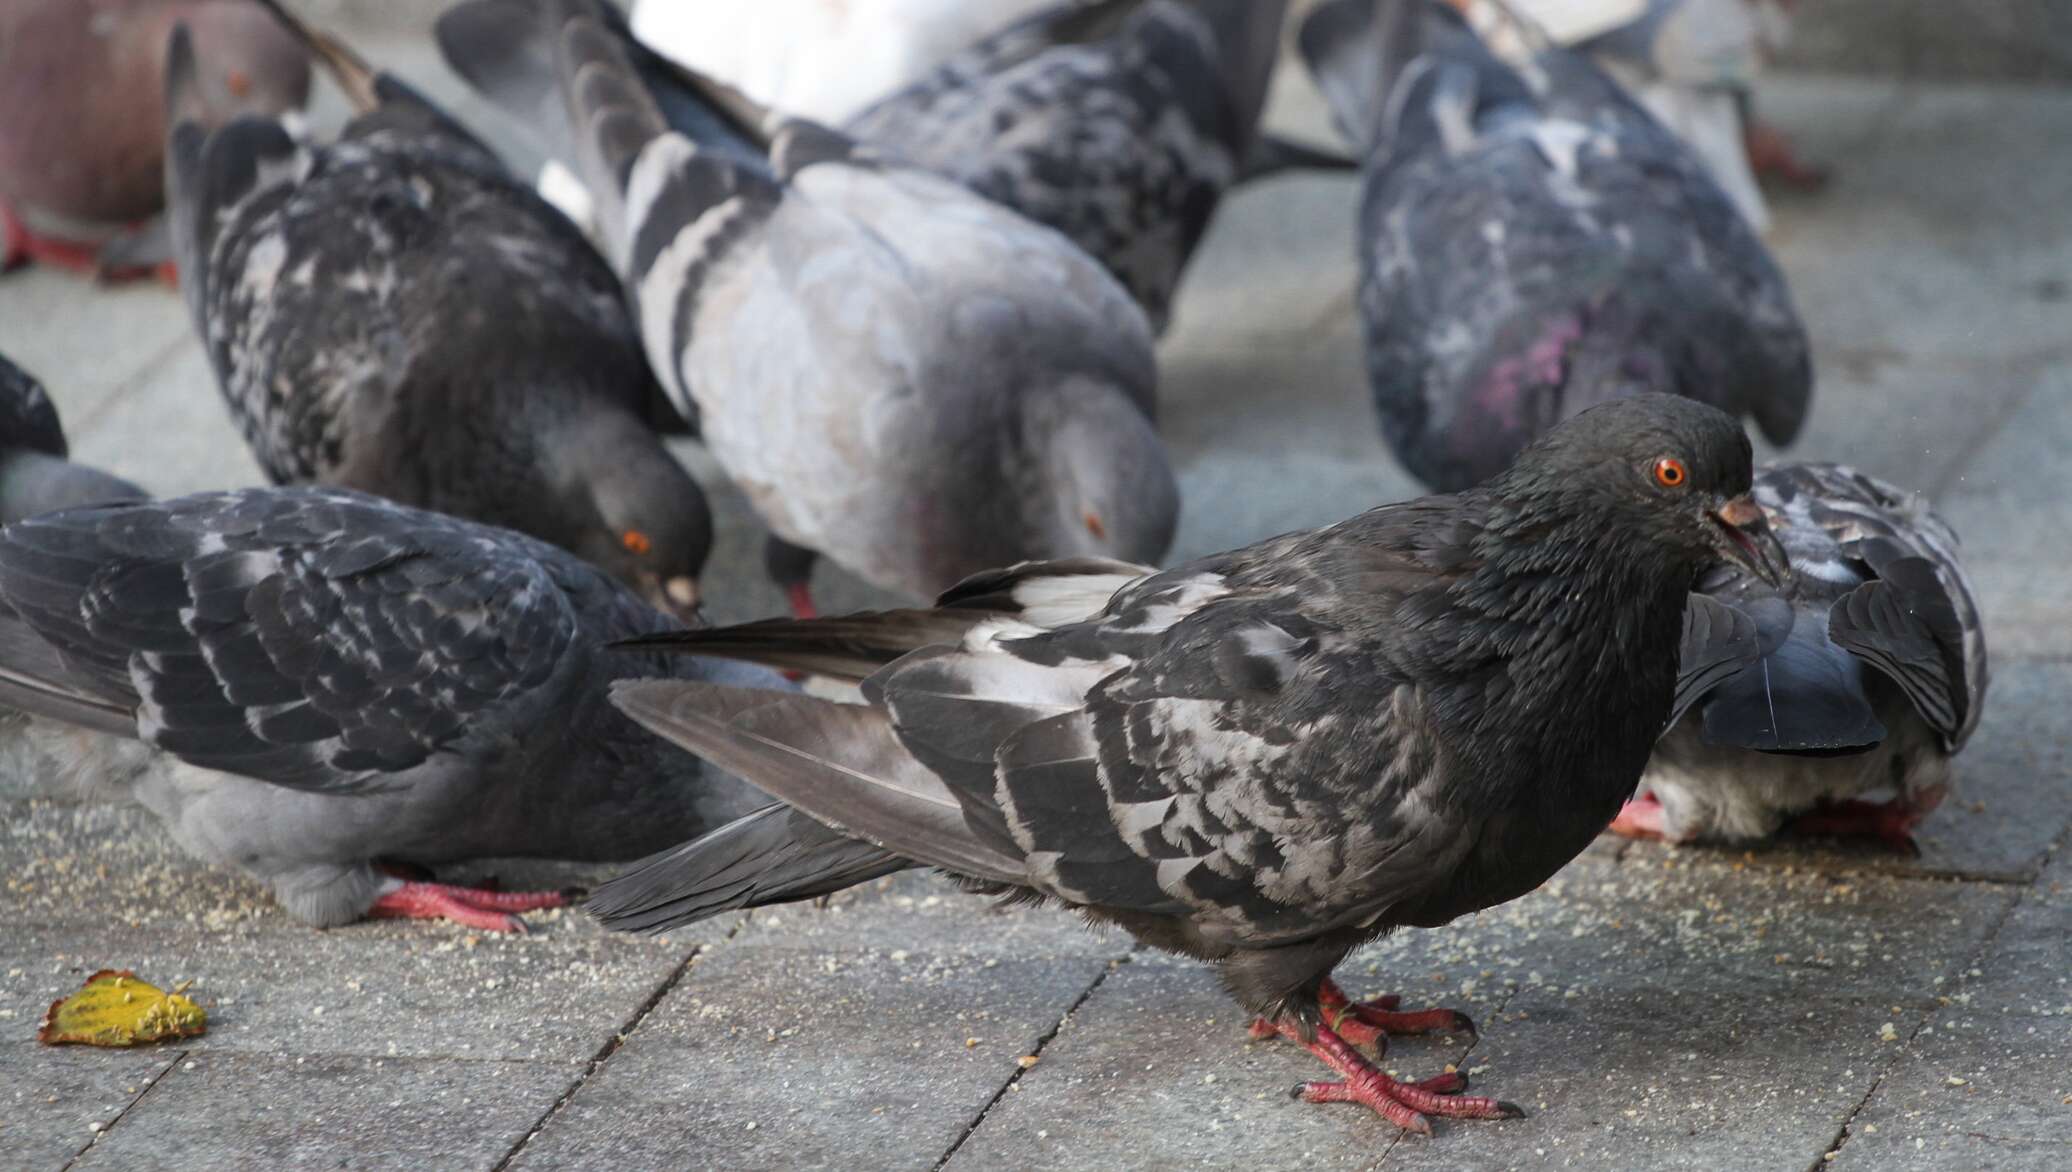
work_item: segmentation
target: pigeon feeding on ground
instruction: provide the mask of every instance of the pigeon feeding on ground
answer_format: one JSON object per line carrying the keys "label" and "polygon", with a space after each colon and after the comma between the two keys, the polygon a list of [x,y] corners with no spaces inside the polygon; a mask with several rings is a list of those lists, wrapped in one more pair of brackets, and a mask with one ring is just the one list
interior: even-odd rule
{"label": "pigeon feeding on ground", "polygon": [[260,463],[276,483],[327,483],[530,533],[593,560],[681,618],[693,614],[713,530],[702,490],[664,446],[651,422],[662,401],[614,274],[585,239],[467,131],[395,77],[374,73],[345,47],[278,14],[305,38],[360,112],[332,145],[300,143],[275,121],[246,117],[212,133],[193,118],[197,75],[192,54],[176,45],[168,99],[174,118],[166,183],[184,290],[225,398]]}
{"label": "pigeon feeding on ground", "polygon": [[1258,124],[1279,50],[1285,0],[1103,0],[1092,4],[1064,3],[988,37],[913,85],[874,103],[844,124],[845,133],[908,161],[929,167],[1066,235],[1107,266],[1144,308],[1155,329],[1164,329],[1175,288],[1224,191],[1238,180],[1290,165],[1355,166],[1260,134]]}
{"label": "pigeon feeding on ground", "polygon": [[[1867,834],[1909,850],[1914,827],[1948,792],[1951,759],[1977,726],[1989,677],[1981,618],[1951,530],[1915,495],[1841,465],[1805,464],[1768,467],[1756,474],[1754,496],[1789,556],[1790,574],[1781,587],[1763,583],[1729,566],[1716,569],[1698,584],[1704,601],[1743,615],[1757,636],[1743,656],[1719,664],[1683,719],[1664,737],[1643,779],[1643,796],[1624,810],[1612,829],[1631,835],[1689,841],[1706,835],[1741,841],[1771,835],[1787,822],[1794,833]],[[1858,800],[1880,789],[1896,794],[1886,803]]]}
{"label": "pigeon feeding on ground", "polygon": [[1210,961],[1262,1031],[1296,1038],[1348,1081],[1306,1085],[1311,1102],[1361,1101],[1404,1127],[1426,1131],[1425,1114],[1500,1117],[1518,1112],[1493,1100],[1456,1098],[1461,1076],[1399,1084],[1348,1044],[1396,1033],[1470,1025],[1449,1009],[1406,1014],[1346,1001],[1329,973],[1357,945],[1403,925],[1432,926],[1527,893],[1583,849],[1627,799],[1672,708],[1686,599],[1698,573],[1724,560],[1772,581],[1783,572],[1749,490],[1751,448],[1733,419],[1687,399],[1650,395],[1603,405],[1555,429],[1484,487],[1390,506],[1164,571],[1091,560],[1030,564],[968,580],[930,609],[800,623],[780,620],[664,638],[678,649],[862,679],[864,706],[694,683],[625,681],[612,689],[620,708],[663,736],[734,771],[785,803],[648,862],[601,887],[589,906],[616,928],[656,930],[729,908],[804,897],[904,866],[934,865],[987,892],[1048,897],[1123,927],[1148,944]]}
{"label": "pigeon feeding on ground", "polygon": [[208,65],[198,79],[211,125],[243,112],[275,114],[301,107],[309,91],[309,64],[301,48],[258,7],[243,0],[8,0],[0,12],[0,270],[28,261],[120,278],[165,271],[171,257],[153,219],[163,205],[163,49],[176,22],[186,23]]}
{"label": "pigeon feeding on ground", "polygon": [[1803,423],[1812,386],[1808,342],[1781,275],[1757,237],[1688,151],[1585,58],[1554,47],[1542,50],[1528,70],[1513,70],[1492,57],[1451,8],[1422,0],[1327,0],[1304,22],[1300,45],[1344,133],[1367,153],[1358,237],[1368,369],[1385,436],[1409,470],[1436,489],[1455,490],[1497,473],[1536,434],[1598,401],[1646,390],[1681,394],[1755,420],[1771,443],[1788,444]]}
{"label": "pigeon feeding on ground", "polygon": [[404,880],[396,871],[499,856],[611,861],[631,859],[729,822],[768,801],[732,777],[647,735],[606,701],[610,681],[659,671],[759,688],[786,687],[775,674],[745,665],[607,650],[607,642],[670,629],[674,624],[596,568],[545,542],[334,488],[258,488],[165,501],[72,510],[16,522],[0,533],[0,703],[32,713],[27,751],[83,792],[132,799],[154,811],[185,849],[210,862],[236,865],[266,885],[291,916],[324,927],[371,915],[445,918],[489,931],[522,927],[510,913],[563,904],[563,893],[503,893]]}
{"label": "pigeon feeding on ground", "polygon": [[55,407],[39,382],[5,357],[0,355],[0,525],[10,524],[24,517],[78,505],[144,498],[147,494],[130,482],[69,460],[69,447]]}
{"label": "pigeon feeding on ground", "polygon": [[600,205],[601,233],[635,307],[652,365],[686,411],[697,413],[703,440],[776,536],[771,561],[798,614],[812,613],[807,585],[813,553],[826,554],[877,586],[924,598],[983,568],[1031,558],[1085,555],[1156,561],[1170,541],[1178,514],[1177,489],[1154,425],[1156,367],[1146,318],[1111,275],[1062,236],[929,171],[881,158],[829,129],[754,109],[738,94],[670,65],[631,40],[613,9],[593,1],[472,0],[447,11],[437,29],[448,63],[493,99],[549,135],[556,157],[575,158]]}

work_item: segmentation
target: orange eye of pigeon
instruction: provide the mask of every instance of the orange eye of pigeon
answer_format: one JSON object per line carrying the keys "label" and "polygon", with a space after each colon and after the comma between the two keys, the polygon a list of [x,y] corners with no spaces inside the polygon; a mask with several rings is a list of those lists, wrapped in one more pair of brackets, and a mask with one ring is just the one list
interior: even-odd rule
{"label": "orange eye of pigeon", "polygon": [[1659,485],[1669,488],[1683,487],[1687,479],[1687,471],[1683,462],[1671,457],[1662,457],[1654,463],[1653,476]]}
{"label": "orange eye of pigeon", "polygon": [[622,534],[621,541],[625,549],[636,555],[645,555],[650,552],[652,545],[651,539],[644,533],[638,530],[629,530]]}

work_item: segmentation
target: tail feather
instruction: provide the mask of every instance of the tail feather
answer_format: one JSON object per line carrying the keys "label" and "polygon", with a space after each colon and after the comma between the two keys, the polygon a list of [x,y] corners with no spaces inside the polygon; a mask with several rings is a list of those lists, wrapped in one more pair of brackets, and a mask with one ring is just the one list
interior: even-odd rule
{"label": "tail feather", "polygon": [[133,739],[137,734],[136,713],[129,707],[94,694],[77,681],[60,655],[20,619],[10,614],[0,615],[0,705],[36,715]]}
{"label": "tail feather", "polygon": [[613,646],[742,660],[784,670],[807,672],[856,684],[911,652],[932,646],[958,643],[971,627],[989,616],[983,611],[945,611],[916,609],[865,613],[809,620],[771,619],[719,628],[664,632],[621,641]]}
{"label": "tail feather", "polygon": [[650,856],[597,888],[584,907],[614,931],[659,932],[733,910],[814,898],[914,866],[912,862],[831,830],[808,816],[783,805],[772,805],[744,816],[693,841]]}
{"label": "tail feather", "polygon": [[1362,149],[1374,143],[1381,133],[1389,90],[1423,48],[1421,28],[1428,0],[1326,0],[1311,10],[1298,31],[1298,49],[1332,112],[1334,122],[1347,140]]}

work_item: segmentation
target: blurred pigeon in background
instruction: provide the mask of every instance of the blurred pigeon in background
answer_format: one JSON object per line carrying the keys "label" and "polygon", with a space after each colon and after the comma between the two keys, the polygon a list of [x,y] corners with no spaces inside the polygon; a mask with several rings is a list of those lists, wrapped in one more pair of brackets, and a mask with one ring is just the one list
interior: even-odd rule
{"label": "blurred pigeon in background", "polygon": [[198,60],[176,45],[169,81],[173,118],[167,185],[184,292],[231,411],[267,474],[278,483],[329,483],[529,533],[589,558],[680,617],[692,614],[711,541],[711,514],[701,489],[656,436],[652,416],[664,407],[614,273],[584,238],[466,130],[394,76],[374,73],[341,44],[305,29],[276,8],[277,16],[309,40],[359,113],[331,145],[299,142],[274,120],[248,116],[212,133],[198,114]]}
{"label": "blurred pigeon in background", "polygon": [[40,382],[0,354],[0,525],[9,524],[24,517],[77,505],[146,498],[143,490],[125,480],[68,460],[69,447],[54,406]]}
{"label": "blurred pigeon in background", "polygon": [[194,114],[212,127],[242,113],[277,114],[302,107],[309,89],[309,62],[298,44],[258,6],[245,0],[7,0],[0,13],[0,270],[28,261],[120,277],[168,271],[171,253],[155,218],[164,199],[163,158],[166,124],[163,106],[165,45],[175,23],[186,23],[205,63],[193,83],[200,103]]}
{"label": "blurred pigeon in background", "polygon": [[[1838,464],[1798,464],[1765,468],[1755,478],[1754,496],[1789,555],[1791,573],[1782,585],[1770,585],[1724,565],[1698,584],[1703,597],[1752,621],[1758,640],[1743,656],[1719,665],[1685,717],[1663,738],[1642,780],[1643,795],[1620,815],[1614,831],[1686,842],[1703,836],[1745,841],[1774,834],[1790,819],[1794,833],[1866,834],[1910,850],[1912,831],[1948,792],[1952,758],[1977,727],[1989,676],[1981,618],[1952,533],[1918,496]],[[1885,789],[1895,796],[1879,804],[1856,799]]]}
{"label": "blurred pigeon in background", "polygon": [[1345,135],[1367,154],[1359,218],[1360,296],[1370,379],[1386,437],[1407,468],[1436,489],[1458,489],[1497,473],[1537,434],[1596,402],[1644,391],[1675,392],[1754,419],[1772,444],[1789,444],[1805,420],[1812,380],[1808,342],[1782,277],[1760,241],[1684,146],[1583,57],[1550,46],[1523,72],[1493,58],[1450,7],[1421,0],[1328,0],[1314,9],[1301,30],[1301,48]]}
{"label": "blurred pigeon in background", "polygon": [[1496,1100],[1459,1098],[1464,1076],[1398,1083],[1351,1047],[1394,1033],[1473,1027],[1451,1009],[1408,1013],[1347,1000],[1329,974],[1353,947],[1402,925],[1433,926],[1530,891],[1587,846],[1628,796],[1671,709],[1686,599],[1696,574],[1724,560],[1773,582],[1783,570],[1748,491],[1750,444],[1733,419],[1688,399],[1651,395],[1607,404],[1552,431],[1495,480],[1463,494],[1415,499],[1159,572],[1093,559],[1025,565],[968,580],[927,610],[752,624],[642,642],[861,679],[864,705],[672,681],[630,681],[614,687],[614,702],[657,733],[734,771],[787,804],[652,859],[600,888],[589,907],[615,928],[659,930],[728,908],[800,898],[905,865],[934,865],[987,892],[1053,898],[1161,948],[1207,960],[1263,1031],[1298,1039],[1347,1081],[1303,1086],[1310,1102],[1362,1102],[1405,1128],[1428,1131],[1427,1113],[1493,1119],[1520,1113]]}
{"label": "blurred pigeon in background", "polygon": [[633,42],[611,8],[589,3],[471,0],[442,17],[438,37],[450,64],[491,98],[548,135],[555,156],[576,159],[600,203],[602,235],[635,306],[652,365],[685,410],[696,412],[703,440],[775,534],[770,564],[801,615],[812,612],[807,583],[814,552],[826,554],[879,587],[925,597],[978,570],[1031,558],[1082,555],[1154,560],[1165,552],[1177,520],[1177,489],[1153,421],[1156,374],[1148,323],[1124,289],[1067,239],[930,172],[884,158],[817,124],[772,117],[729,90],[675,68]]}
{"label": "blurred pigeon in background", "polygon": [[489,857],[629,860],[709,830],[768,803],[757,791],[641,731],[606,700],[611,680],[659,673],[781,690],[783,680],[760,668],[606,650],[605,642],[671,629],[674,624],[586,562],[527,537],[338,489],[261,488],[158,502],[79,509],[19,521],[0,533],[0,703],[42,717],[4,747],[34,762],[33,776],[54,774],[81,793],[131,799],[154,811],[185,849],[209,862],[236,865],[269,887],[291,916],[324,927],[372,916],[442,917],[488,931],[522,927],[510,913],[561,905],[563,893],[501,893],[406,880],[394,871]]}

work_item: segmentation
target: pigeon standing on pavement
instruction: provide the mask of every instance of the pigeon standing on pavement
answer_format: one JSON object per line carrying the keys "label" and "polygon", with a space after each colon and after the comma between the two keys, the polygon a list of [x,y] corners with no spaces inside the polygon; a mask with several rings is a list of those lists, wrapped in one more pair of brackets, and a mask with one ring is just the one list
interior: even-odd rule
{"label": "pigeon standing on pavement", "polygon": [[1261,134],[1258,124],[1279,50],[1285,0],[1101,0],[1060,4],[981,41],[922,80],[867,107],[842,127],[856,139],[959,180],[978,192],[1059,230],[1108,267],[1144,308],[1156,329],[1164,329],[1176,286],[1224,191],[1249,173],[1272,169],[1277,161],[1330,163],[1293,154],[1299,149]]}
{"label": "pigeon standing on pavement", "polygon": [[[1791,571],[1783,585],[1765,584],[1732,567],[1717,568],[1699,584],[1705,600],[1745,616],[1757,635],[1743,656],[1721,663],[1684,718],[1664,737],[1643,779],[1643,796],[1624,810],[1612,829],[1631,835],[1689,841],[1705,835],[1742,841],[1772,835],[1788,823],[1795,833],[1864,834],[1907,849],[1916,824],[1943,799],[1949,786],[1951,759],[1978,725],[1989,677],[1981,617],[1952,532],[1918,496],[1840,465],[1801,464],[1766,468],[1756,475],[1754,495],[1789,556]],[[1895,795],[1884,803],[1859,800],[1882,789]]]}
{"label": "pigeon standing on pavement", "polygon": [[145,498],[146,493],[128,481],[68,460],[69,447],[54,406],[40,382],[0,354],[0,525],[10,524],[21,518],[77,505]]}
{"label": "pigeon standing on pavement", "polygon": [[934,865],[985,891],[1053,898],[1161,948],[1208,960],[1263,1031],[1298,1039],[1347,1081],[1304,1086],[1310,1102],[1360,1101],[1406,1128],[1426,1130],[1425,1114],[1504,1118],[1516,1108],[1458,1096],[1464,1077],[1397,1083],[1352,1047],[1386,1033],[1469,1026],[1450,1009],[1410,1013],[1348,1002],[1329,974],[1353,947],[1403,925],[1432,926],[1527,893],[1581,851],[1621,808],[1672,711],[1686,598],[1698,573],[1725,561],[1772,582],[1783,572],[1749,491],[1751,448],[1735,421],[1705,405],[1658,394],[1608,403],[1554,429],[1497,478],[1461,494],[1418,499],[1161,571],[1090,559],[1025,565],[968,580],[930,609],[688,632],[647,643],[862,679],[863,706],[671,680],[618,683],[613,700],[654,731],[737,773],[784,803],[656,858],[601,887],[589,906],[616,928],[657,930],[727,908],[796,899],[903,866]]}
{"label": "pigeon standing on pavement", "polygon": [[408,880],[396,871],[500,856],[605,861],[633,859],[742,816],[768,800],[730,776],[647,735],[607,701],[612,680],[661,672],[749,687],[785,688],[776,674],[744,665],[607,650],[607,642],[671,629],[675,624],[591,564],[525,536],[332,488],[260,488],[165,501],[76,509],[15,522],[0,533],[0,703],[32,714],[26,750],[83,793],[132,799],[155,812],[183,847],[206,861],[237,866],[266,885],[291,916],[324,927],[368,916],[440,917],[490,931],[521,927],[511,913],[563,904],[562,893],[503,893]]}
{"label": "pigeon standing on pavement", "polygon": [[0,270],[28,261],[118,277],[146,274],[171,260],[155,217],[163,205],[164,49],[174,24],[186,23],[206,64],[196,81],[211,126],[242,113],[276,114],[299,109],[308,97],[310,66],[301,48],[261,8],[245,0],[7,0],[0,13]]}
{"label": "pigeon standing on pavement", "polygon": [[584,238],[466,130],[394,76],[374,73],[348,49],[276,12],[331,70],[359,113],[334,144],[300,143],[275,120],[249,117],[212,132],[195,114],[199,64],[183,42],[173,49],[168,101],[173,117],[166,182],[184,292],[227,402],[264,470],[277,483],[327,483],[530,533],[596,562],[680,617],[693,613],[712,522],[702,490],[659,440],[652,421],[661,400],[614,274]]}
{"label": "pigeon standing on pavement", "polygon": [[1771,443],[1788,444],[1802,426],[1811,392],[1810,347],[1781,275],[1758,238],[1688,150],[1583,57],[1550,46],[1537,54],[1530,69],[1514,70],[1493,58],[1451,8],[1424,0],[1325,0],[1302,26],[1301,48],[1343,131],[1367,157],[1359,220],[1360,296],[1371,385],[1389,444],[1415,476],[1443,491],[1471,485],[1501,470],[1534,435],[1598,401],[1645,391],[1681,394],[1755,420]]}
{"label": "pigeon standing on pavement", "polygon": [[924,598],[991,564],[1074,555],[1156,560],[1170,542],[1178,511],[1177,489],[1153,420],[1156,374],[1149,325],[1126,291],[1069,240],[936,174],[888,159],[816,124],[773,117],[706,79],[680,71],[631,41],[612,8],[593,2],[470,0],[442,16],[438,36],[449,63],[490,97],[550,136],[555,156],[577,160],[600,205],[602,237],[633,301],[652,365],[685,410],[697,413],[703,440],[775,534],[772,562],[798,613],[811,613],[807,584],[813,553],[826,554],[877,586]]}

